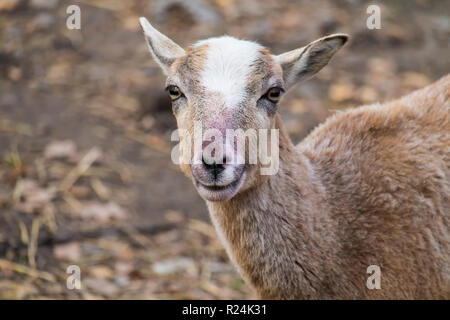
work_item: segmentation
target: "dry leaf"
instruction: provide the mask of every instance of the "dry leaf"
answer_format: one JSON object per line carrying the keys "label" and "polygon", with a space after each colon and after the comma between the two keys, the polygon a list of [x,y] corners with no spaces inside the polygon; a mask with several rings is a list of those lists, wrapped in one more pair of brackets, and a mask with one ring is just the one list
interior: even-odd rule
{"label": "dry leaf", "polygon": [[46,206],[52,205],[51,202],[54,198],[56,194],[56,188],[52,187],[44,188],[39,187],[35,181],[27,179],[22,179],[17,182],[13,192],[13,200],[14,204],[13,207],[18,210],[28,213],[33,213],[40,209],[44,208]]}
{"label": "dry leaf", "polygon": [[86,285],[85,286],[89,288],[98,294],[103,295],[109,297],[117,295],[120,291],[119,287],[112,282],[108,280],[104,279],[91,278],[87,278],[82,281],[82,283]]}
{"label": "dry leaf", "polygon": [[109,202],[105,204],[98,202],[90,202],[81,210],[80,214],[82,218],[92,219],[96,220],[100,222],[108,222],[114,220],[124,220],[127,216],[126,212],[117,204],[113,202]]}
{"label": "dry leaf", "polygon": [[302,100],[298,99],[295,99],[289,103],[289,109],[292,113],[297,114],[302,114],[308,111],[308,110]]}
{"label": "dry leaf", "polygon": [[99,266],[94,266],[90,268],[89,267],[89,271],[90,275],[96,278],[107,279],[111,279],[114,275],[114,274],[113,270],[106,266],[102,265],[97,265]]}
{"label": "dry leaf", "polygon": [[53,253],[56,258],[69,261],[77,261],[80,259],[81,255],[81,247],[79,243],[77,242],[73,242],[65,244],[57,245],[53,248]]}
{"label": "dry leaf", "polygon": [[414,72],[405,72],[403,75],[403,82],[404,84],[413,88],[421,88],[426,86],[431,83],[431,81],[429,77],[422,73]]}
{"label": "dry leaf", "polygon": [[375,102],[378,98],[378,92],[373,88],[368,86],[364,86],[360,88],[359,88],[357,92],[357,95],[359,99],[365,103]]}
{"label": "dry leaf", "polygon": [[71,69],[69,64],[65,62],[61,62],[59,63],[53,64],[49,69],[47,73],[46,78],[49,84],[56,85],[61,84],[66,80],[67,76],[71,74]]}
{"label": "dry leaf", "polygon": [[329,90],[329,95],[330,99],[336,102],[342,102],[348,100],[350,100],[353,96],[355,88],[353,84],[348,82],[344,82],[342,83],[338,83],[331,86]]}

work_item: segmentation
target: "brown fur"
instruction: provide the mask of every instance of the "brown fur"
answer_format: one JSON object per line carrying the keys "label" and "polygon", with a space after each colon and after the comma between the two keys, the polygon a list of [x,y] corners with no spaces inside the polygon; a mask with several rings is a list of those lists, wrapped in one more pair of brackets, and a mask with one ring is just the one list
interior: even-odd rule
{"label": "brown fur", "polygon": [[[276,115],[276,125],[280,130],[280,169],[278,174],[239,194],[227,202],[208,202],[212,219],[226,245],[228,253],[238,266],[244,278],[248,280],[262,298],[277,299],[363,299],[370,298],[411,299],[450,298],[450,75],[437,82],[398,100],[386,104],[366,106],[336,114],[315,130],[295,148],[281,125],[280,119]],[[374,264],[381,267],[381,290],[366,288],[367,267]]]}
{"label": "brown fur", "polygon": [[[362,107],[336,114],[316,129],[298,146],[294,146],[285,131],[274,105],[261,98],[272,85],[282,86],[286,89],[318,72],[347,41],[348,35],[336,34],[319,39],[304,47],[274,57],[265,49],[260,51],[260,57],[252,63],[247,82],[245,99],[231,109],[224,105],[225,97],[219,92],[208,92],[199,81],[207,55],[208,45],[191,47],[185,51],[154,30],[146,20],[141,19],[153,57],[168,74],[167,84],[180,86],[186,97],[172,103],[179,128],[192,134],[194,121],[200,121],[205,128],[261,129],[276,128],[280,129],[279,171],[276,175],[264,176],[259,174],[259,164],[246,166],[245,182],[234,197],[207,202],[213,222],[230,256],[244,277],[256,290],[260,297],[274,299],[343,299],[370,298],[411,299],[450,298],[450,75],[425,88],[393,102]],[[367,268],[370,264],[381,267],[381,289],[367,289]],[[191,166],[186,164],[180,167],[196,183]],[[276,79],[277,84],[268,84],[269,79]],[[181,142],[190,148],[187,138]]]}

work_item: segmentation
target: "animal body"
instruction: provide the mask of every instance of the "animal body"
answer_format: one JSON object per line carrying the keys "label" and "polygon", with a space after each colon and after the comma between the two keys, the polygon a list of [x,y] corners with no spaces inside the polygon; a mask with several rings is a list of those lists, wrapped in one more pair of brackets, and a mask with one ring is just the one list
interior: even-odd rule
{"label": "animal body", "polygon": [[[435,83],[392,102],[359,107],[333,115],[296,146],[290,140],[277,113],[278,103],[284,91],[317,73],[347,41],[347,35],[337,34],[319,39],[301,48],[276,56],[258,44],[225,36],[201,41],[185,50],[152,27],[144,17],[140,19],[151,54],[167,76],[167,87],[179,128],[194,136],[194,125],[199,122],[204,129],[214,129],[224,134],[229,130],[276,130],[278,134],[277,170],[274,174],[261,175],[262,163],[236,163],[229,160],[231,153],[245,159],[253,149],[249,147],[239,151],[234,140],[222,142],[223,150],[219,160],[204,151],[211,142],[203,142],[199,148],[193,148],[189,137],[182,139],[180,144],[185,146],[179,157],[192,161],[181,163],[181,170],[191,179],[208,206],[212,221],[232,261],[262,299],[450,299],[450,76],[446,76]],[[367,286],[368,266],[379,266],[381,289],[371,289]]]}

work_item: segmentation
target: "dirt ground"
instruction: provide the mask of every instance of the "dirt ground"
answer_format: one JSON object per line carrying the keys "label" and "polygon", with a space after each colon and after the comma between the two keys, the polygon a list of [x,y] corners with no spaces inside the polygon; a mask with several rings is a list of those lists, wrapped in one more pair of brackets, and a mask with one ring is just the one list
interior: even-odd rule
{"label": "dirt ground", "polygon": [[[200,39],[225,34],[257,41],[278,53],[302,46],[319,37],[334,32],[350,33],[351,41],[317,77],[293,89],[281,103],[280,112],[293,139],[299,141],[335,110],[392,99],[428,84],[449,72],[450,2],[437,0],[361,1],[260,1],[254,0],[126,1],[0,0],[0,299],[111,299],[126,298],[149,299],[254,299],[253,293],[232,267],[210,223],[204,202],[170,159],[173,144],[169,139],[175,123],[164,88],[164,77],[149,55],[138,22],[138,16],[146,16],[154,25],[181,45],[186,46]],[[81,30],[69,30],[66,26],[66,9],[72,3],[81,7]],[[381,5],[381,30],[369,30],[366,25],[368,3]],[[82,289],[69,290],[66,285],[69,265],[80,266]]]}

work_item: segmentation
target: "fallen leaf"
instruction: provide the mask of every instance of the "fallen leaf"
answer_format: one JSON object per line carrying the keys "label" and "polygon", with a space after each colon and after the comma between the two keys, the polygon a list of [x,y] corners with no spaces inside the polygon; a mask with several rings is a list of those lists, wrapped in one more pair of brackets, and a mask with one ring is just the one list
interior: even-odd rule
{"label": "fallen leaf", "polygon": [[331,86],[329,90],[329,95],[330,99],[336,102],[342,102],[351,99],[353,96],[355,88],[353,84],[348,82],[344,82],[342,83],[338,83]]}
{"label": "fallen leaf", "polygon": [[112,98],[111,100],[114,101],[114,106],[115,106],[121,109],[128,111],[132,113],[138,112],[140,104],[138,100],[134,97],[116,93]]}
{"label": "fallen leaf", "polygon": [[2,280],[0,283],[0,292],[2,292],[2,299],[20,300],[28,297],[32,295],[38,294],[38,289],[34,285],[30,283],[13,281],[6,280]]}
{"label": "fallen leaf", "polygon": [[109,267],[102,265],[97,265],[99,266],[94,266],[90,268],[89,267],[89,271],[90,275],[96,278],[106,279],[110,279],[113,277],[114,273]]}
{"label": "fallen leaf", "polygon": [[92,191],[88,188],[84,186],[79,186],[73,185],[69,190],[70,193],[74,198],[79,199],[87,199],[92,195]]}
{"label": "fallen leaf", "polygon": [[73,242],[65,244],[57,245],[53,248],[53,253],[56,258],[69,261],[77,261],[80,259],[81,255],[81,247],[79,243],[77,242]]}
{"label": "fallen leaf", "polygon": [[414,72],[405,72],[403,75],[403,82],[404,84],[413,88],[421,88],[426,86],[431,83],[431,79],[429,77],[422,73]]}
{"label": "fallen leaf", "polygon": [[292,113],[297,114],[302,114],[308,111],[308,110],[302,100],[298,99],[295,99],[289,103],[289,109]]}
{"label": "fallen leaf", "polygon": [[120,291],[119,287],[112,282],[108,280],[104,279],[92,278],[90,277],[83,280],[82,283],[96,293],[104,296],[111,297],[117,295]]}
{"label": "fallen leaf", "polygon": [[152,265],[152,271],[160,275],[167,275],[180,272],[187,272],[191,274],[197,274],[197,269],[196,264],[192,258],[182,257],[168,259],[157,262]]}
{"label": "fallen leaf", "polygon": [[39,187],[35,181],[28,179],[22,179],[17,182],[13,192],[13,207],[18,210],[28,213],[33,213],[42,208],[52,205],[51,202],[54,198],[56,194],[56,188],[52,187],[44,188]]}
{"label": "fallen leaf", "polygon": [[118,275],[123,276],[128,276],[129,273],[134,270],[134,266],[132,263],[123,261],[117,261],[115,264],[115,271]]}
{"label": "fallen leaf", "polygon": [[123,208],[117,204],[113,202],[109,202],[105,204],[98,202],[90,202],[81,210],[80,215],[83,218],[92,219],[96,220],[100,222],[107,222],[113,220],[121,220],[126,219],[127,215]]}
{"label": "fallen leaf", "polygon": [[67,76],[71,74],[71,68],[69,64],[64,62],[60,62],[55,64],[50,67],[47,73],[46,78],[49,84],[54,85],[58,85],[64,83],[67,77]]}
{"label": "fallen leaf", "polygon": [[363,86],[357,90],[357,95],[359,99],[365,103],[374,102],[378,99],[378,93],[374,88],[367,86]]}
{"label": "fallen leaf", "polygon": [[136,16],[132,15],[130,16],[123,16],[121,19],[121,23],[124,28],[128,30],[135,31],[140,30],[139,20],[139,16]]}

